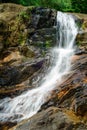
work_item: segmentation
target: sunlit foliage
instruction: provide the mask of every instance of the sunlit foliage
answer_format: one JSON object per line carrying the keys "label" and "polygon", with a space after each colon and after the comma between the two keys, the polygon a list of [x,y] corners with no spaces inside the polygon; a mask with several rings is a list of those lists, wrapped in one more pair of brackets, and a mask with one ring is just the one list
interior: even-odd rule
{"label": "sunlit foliage", "polygon": [[21,4],[27,6],[39,6],[52,8],[63,11],[68,12],[78,12],[87,13],[87,0],[0,0],[0,2],[8,3],[6,2]]}

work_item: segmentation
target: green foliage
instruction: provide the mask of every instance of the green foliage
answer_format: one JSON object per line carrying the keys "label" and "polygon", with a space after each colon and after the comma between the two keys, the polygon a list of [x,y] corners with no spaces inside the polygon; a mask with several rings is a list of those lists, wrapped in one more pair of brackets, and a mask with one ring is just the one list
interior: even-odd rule
{"label": "green foliage", "polygon": [[6,3],[7,3],[7,2],[21,4],[27,6],[38,6],[52,8],[63,11],[68,11],[66,10],[70,11],[71,9],[71,0],[14,0],[16,1],[12,0],[4,0],[1,2]]}
{"label": "green foliage", "polygon": [[46,47],[46,49],[51,47],[51,41],[46,41],[45,45]]}
{"label": "green foliage", "polygon": [[60,10],[66,12],[78,12],[87,13],[87,0],[14,0],[16,1],[12,0],[1,0],[2,3],[6,3],[8,2],[12,3],[10,2],[20,4],[27,6],[39,6],[53,8],[57,10]]}
{"label": "green foliage", "polygon": [[83,13],[87,13],[87,0],[71,0],[72,4],[72,8],[73,8],[75,12]]}
{"label": "green foliage", "polygon": [[23,19],[29,19],[29,18],[28,14],[24,11],[23,10],[20,14],[20,17]]}

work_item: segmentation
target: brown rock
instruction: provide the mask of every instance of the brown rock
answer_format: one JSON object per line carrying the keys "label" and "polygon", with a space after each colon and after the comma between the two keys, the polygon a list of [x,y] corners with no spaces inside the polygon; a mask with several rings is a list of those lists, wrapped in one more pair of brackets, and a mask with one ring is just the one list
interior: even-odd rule
{"label": "brown rock", "polygon": [[[25,7],[18,5],[8,3],[10,4],[1,4],[0,7],[0,56],[0,91],[1,97],[5,96],[7,94],[8,97],[11,94],[12,97],[13,93],[19,93],[19,90],[23,91],[28,88],[31,87],[32,81],[34,78],[34,82],[36,77],[40,73],[40,77],[44,76],[41,74],[42,70],[43,72],[47,70],[44,69],[48,66],[46,60],[49,60],[46,58],[44,58],[47,50],[49,47],[53,46],[53,40],[54,42],[56,32],[54,27],[56,15],[56,11],[52,9],[43,8],[39,8]],[[36,41],[36,37],[38,37],[37,39]],[[36,86],[35,83],[34,86]],[[42,21],[44,20],[45,22]]]}
{"label": "brown rock", "polygon": [[9,130],[25,130],[23,129],[28,130],[51,130],[49,129],[54,130],[71,130],[69,129],[74,130],[86,130],[87,128],[81,121],[72,111],[67,111],[69,112],[62,110],[61,110],[55,107],[52,107],[48,109],[37,114],[28,120],[21,123],[17,126]]}
{"label": "brown rock", "polygon": [[0,97],[7,96],[11,95],[11,96],[15,94],[16,92],[16,95],[25,90],[29,88],[31,86],[29,85],[30,79],[34,76],[32,75],[36,76],[37,75],[39,70],[42,68],[45,63],[45,59],[37,59],[37,61],[35,61],[32,63],[26,62],[18,65],[10,66],[5,65],[0,67]]}
{"label": "brown rock", "polygon": [[80,56],[79,59],[75,60],[73,68],[73,74],[70,76],[69,74],[69,78],[66,80],[59,86],[58,85],[58,89],[57,89],[52,92],[52,96],[50,97],[49,101],[42,106],[42,109],[45,109],[49,107],[50,106],[56,106],[60,108],[66,108],[66,109],[74,111],[76,114],[82,117],[86,118],[85,122],[86,121],[87,123],[86,113],[87,111],[87,53],[86,55]]}
{"label": "brown rock", "polygon": [[84,49],[86,53],[87,51],[87,14],[78,14],[80,13],[74,15],[80,20],[82,20],[82,23],[78,26],[80,26],[80,29],[76,39],[77,43],[77,44],[80,48],[81,49],[83,50]]}

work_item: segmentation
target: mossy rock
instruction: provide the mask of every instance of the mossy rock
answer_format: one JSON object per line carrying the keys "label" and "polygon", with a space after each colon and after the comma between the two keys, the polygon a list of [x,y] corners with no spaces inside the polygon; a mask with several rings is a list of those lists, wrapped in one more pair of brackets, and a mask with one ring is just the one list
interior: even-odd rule
{"label": "mossy rock", "polygon": [[[87,48],[87,14],[74,13],[74,17],[75,16],[77,20],[76,21],[78,28],[79,26],[78,34],[76,38],[76,44],[79,46],[77,47],[84,48],[82,47]],[[86,50],[87,50],[87,49],[86,48]]]}
{"label": "mossy rock", "polygon": [[[29,21],[27,20],[31,18],[29,17],[28,19],[28,16],[27,11],[26,13],[27,8],[19,5],[13,4],[1,4],[0,7],[0,35],[3,35],[2,40],[3,41],[1,41],[1,37],[0,39],[0,43],[1,42],[2,42],[3,42],[5,46],[9,47],[10,46],[18,46],[19,44],[23,44],[21,45],[25,44],[27,37],[26,25],[28,24],[25,24]],[[20,15],[21,13],[22,15],[22,16]],[[25,17],[26,16],[27,14],[27,17]],[[23,17],[24,15],[24,18]]]}

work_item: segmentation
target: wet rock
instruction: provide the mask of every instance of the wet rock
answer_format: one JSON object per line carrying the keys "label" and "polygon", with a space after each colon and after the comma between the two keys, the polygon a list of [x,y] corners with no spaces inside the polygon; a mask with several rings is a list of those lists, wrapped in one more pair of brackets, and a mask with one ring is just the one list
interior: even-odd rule
{"label": "wet rock", "polygon": [[61,109],[64,108],[68,110],[72,110],[75,114],[81,116],[82,121],[83,120],[85,119],[86,124],[87,123],[87,119],[86,115],[87,117],[86,111],[87,113],[87,54],[86,54],[79,56],[73,63],[73,73],[71,75],[67,75],[70,76],[59,86],[51,93],[51,97],[50,98],[46,103],[42,105],[41,110],[46,109],[51,106],[55,106]]}
{"label": "wet rock", "polygon": [[[22,65],[16,66],[6,66],[0,67],[0,92],[1,96],[6,94],[5,90],[6,91],[7,89],[7,93],[8,92],[6,96],[10,95],[9,94],[9,91],[11,96],[12,91],[13,89],[15,93],[15,90],[17,94],[18,93],[17,90],[18,87],[20,92],[20,90],[22,91],[25,87],[25,91],[27,87],[28,89],[30,85],[29,86],[30,82],[29,84],[31,78],[32,78],[35,72],[35,77],[37,73],[39,76],[38,71],[42,70],[40,69],[44,67],[43,66],[45,63],[45,59],[37,59],[39,60],[32,62],[34,63],[30,63],[26,62],[21,64]],[[3,91],[4,88],[4,93]]]}
{"label": "wet rock", "polygon": [[2,42],[0,42],[0,54],[1,52],[2,51],[4,47]]}
{"label": "wet rock", "polygon": [[0,130],[7,130],[15,125],[17,125],[16,121],[15,123],[7,122],[8,123],[3,124],[5,123],[0,123]]}
{"label": "wet rock", "polygon": [[32,11],[32,18],[31,27],[40,29],[41,28],[49,28],[54,26],[56,21],[55,22],[56,17],[56,13],[57,13],[55,10],[51,9],[44,8],[38,7],[40,8],[34,8]]}
{"label": "wet rock", "polygon": [[82,47],[77,47],[76,51],[75,52],[76,55],[80,55],[85,54],[87,53],[86,48]]}
{"label": "wet rock", "polygon": [[[84,62],[79,65],[78,70],[81,70],[76,72],[77,74],[76,75],[78,76],[73,75],[75,76],[75,80],[73,77],[73,81],[71,83],[71,90],[70,88],[71,94],[70,92],[69,97],[66,98],[70,98],[71,96],[71,100],[70,109],[72,109],[76,113],[80,115],[85,115],[85,113],[87,110],[87,93],[86,95],[87,89],[87,83],[86,78],[87,80],[86,69],[87,71],[86,63],[87,65],[86,61],[86,59]],[[67,92],[66,95],[68,94]],[[72,88],[73,86],[73,90]]]}
{"label": "wet rock", "polygon": [[45,28],[41,29],[38,29],[29,39],[29,45],[33,45],[37,47],[43,49],[41,50],[45,50],[51,47],[56,45],[56,28]]}
{"label": "wet rock", "polygon": [[55,29],[56,18],[57,12],[56,11],[52,9],[42,8],[35,8],[30,12],[32,13],[30,25],[29,23],[28,27],[29,25],[29,29],[30,27],[32,31],[29,30],[28,33],[29,45],[33,45],[42,49],[43,50],[45,50],[51,47],[56,44],[56,27]]}
{"label": "wet rock", "polygon": [[33,50],[28,47],[30,46],[26,45],[22,45],[24,46],[20,46],[19,49],[19,50],[21,54],[22,55],[26,57],[27,57],[31,58],[35,56],[35,54]]}
{"label": "wet rock", "polygon": [[17,126],[13,128],[16,130],[25,130],[23,129],[30,130],[51,130],[49,129],[54,130],[71,130],[69,129],[74,130],[74,129],[77,130],[82,130],[80,129],[86,130],[87,128],[81,121],[73,112],[69,112],[61,110],[55,107],[52,107],[48,109],[37,114],[31,118],[31,119],[24,122],[23,122]]}
{"label": "wet rock", "polygon": [[85,84],[83,84],[83,86],[79,88],[78,89],[78,90],[75,94],[75,100],[73,102],[73,108],[75,112],[79,115],[83,115],[82,116],[86,113],[87,109],[87,92],[86,94],[87,90],[87,83]]}
{"label": "wet rock", "polygon": [[83,31],[83,32],[78,34],[77,37],[77,43],[81,48],[81,46],[84,47],[84,48],[87,52],[87,46],[86,48],[87,40],[87,31]]}

